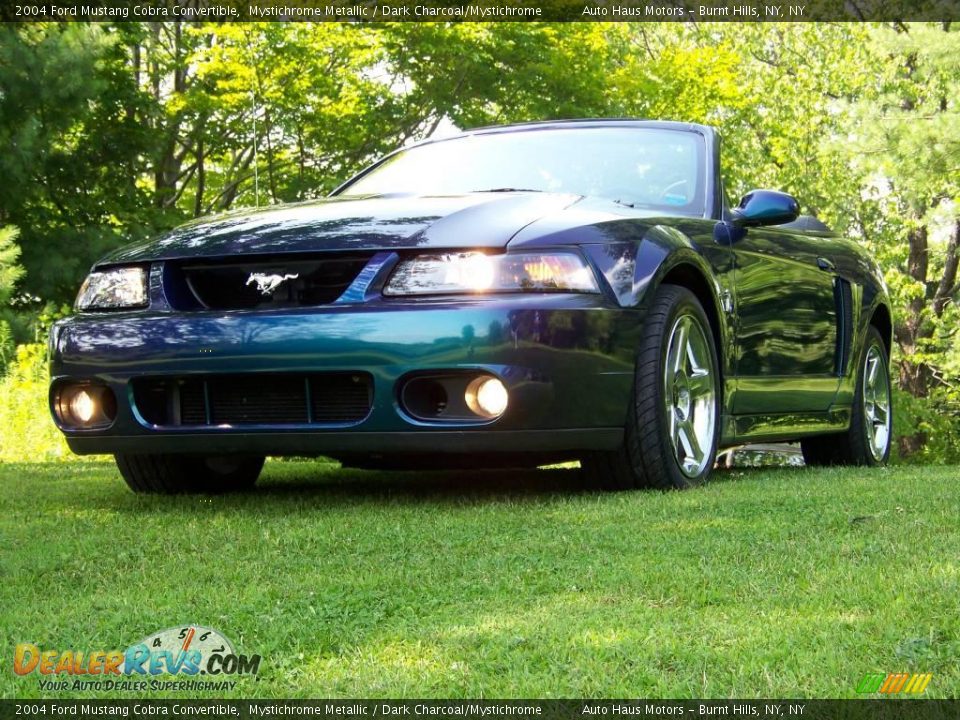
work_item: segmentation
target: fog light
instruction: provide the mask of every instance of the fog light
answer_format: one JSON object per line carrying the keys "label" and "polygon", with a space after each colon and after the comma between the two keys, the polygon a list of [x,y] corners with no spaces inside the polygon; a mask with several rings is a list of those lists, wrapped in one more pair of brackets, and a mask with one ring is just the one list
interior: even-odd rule
{"label": "fog light", "polygon": [[97,404],[95,400],[87,390],[83,389],[74,394],[69,403],[69,409],[72,416],[83,424],[87,424],[95,416],[97,408]]}
{"label": "fog light", "polygon": [[57,391],[54,409],[60,422],[67,428],[97,428],[109,426],[116,416],[116,399],[112,391],[107,387],[94,384],[79,383],[60,386]]}
{"label": "fog light", "polygon": [[465,401],[470,410],[483,417],[494,418],[503,414],[508,404],[508,392],[505,386],[498,378],[486,376],[474,379],[468,386],[465,393]]}

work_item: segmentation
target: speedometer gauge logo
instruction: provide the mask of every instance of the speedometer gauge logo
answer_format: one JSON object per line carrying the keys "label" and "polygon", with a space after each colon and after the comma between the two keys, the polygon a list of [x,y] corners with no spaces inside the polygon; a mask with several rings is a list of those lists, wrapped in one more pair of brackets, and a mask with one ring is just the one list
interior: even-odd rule
{"label": "speedometer gauge logo", "polygon": [[216,629],[199,625],[184,625],[165,629],[150,635],[125,650],[122,671],[124,675],[157,675],[161,674],[212,675],[257,674],[261,656],[237,654],[231,641]]}

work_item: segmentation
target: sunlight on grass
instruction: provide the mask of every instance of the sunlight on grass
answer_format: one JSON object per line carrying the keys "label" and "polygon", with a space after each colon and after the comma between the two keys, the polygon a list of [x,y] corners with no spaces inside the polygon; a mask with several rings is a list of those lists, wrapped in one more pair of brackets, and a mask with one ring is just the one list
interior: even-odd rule
{"label": "sunlight on grass", "polygon": [[576,469],[580,468],[580,461],[569,461],[567,462],[557,463],[548,465],[540,466],[539,469],[546,470],[553,470]]}
{"label": "sunlight on grass", "polygon": [[[0,496],[7,511],[0,519],[0,567],[18,582],[0,584],[0,631],[13,642],[32,641],[50,648],[121,648],[153,631],[191,621],[216,627],[245,652],[264,656],[259,677],[241,678],[231,697],[697,697],[850,697],[864,671],[932,671],[927,697],[953,696],[960,685],[960,622],[957,610],[960,497],[956,468],[750,470],[720,473],[708,487],[682,493],[596,493],[579,490],[576,472],[402,474],[344,471],[324,462],[271,462],[258,492],[230,496],[141,497],[129,493],[111,464],[0,465]],[[14,677],[0,659],[0,696],[39,697],[36,676]]]}

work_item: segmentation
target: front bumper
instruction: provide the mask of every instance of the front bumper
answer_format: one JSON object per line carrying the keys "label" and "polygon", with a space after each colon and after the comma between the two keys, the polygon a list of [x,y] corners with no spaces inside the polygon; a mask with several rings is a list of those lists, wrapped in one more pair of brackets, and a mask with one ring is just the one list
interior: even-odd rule
{"label": "front bumper", "polygon": [[[543,295],[484,298],[376,300],[311,309],[233,312],[154,312],[83,314],[58,322],[51,331],[52,388],[66,381],[93,381],[107,385],[117,397],[117,415],[111,426],[96,430],[73,430],[61,427],[72,450],[77,453],[238,452],[274,455],[385,453],[464,453],[569,452],[616,447],[620,442],[633,380],[633,360],[636,344],[636,311],[618,307],[600,295]],[[140,378],[205,377],[245,374],[329,372],[367,372],[373,377],[373,398],[368,416],[350,426],[245,424],[241,426],[151,426],[137,409],[131,382]],[[511,394],[508,409],[499,419],[484,422],[422,421],[409,416],[399,404],[398,386],[409,374],[436,370],[483,371],[501,378]]]}

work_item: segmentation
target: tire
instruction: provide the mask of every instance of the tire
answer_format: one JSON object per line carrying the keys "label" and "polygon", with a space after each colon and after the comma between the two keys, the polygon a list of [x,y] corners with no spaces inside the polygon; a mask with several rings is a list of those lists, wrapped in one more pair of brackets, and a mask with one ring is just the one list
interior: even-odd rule
{"label": "tire", "polygon": [[801,447],[805,462],[809,466],[853,465],[864,466],[876,466],[885,464],[889,459],[892,437],[892,396],[887,353],[883,339],[876,327],[870,326],[864,347],[858,362],[857,379],[849,429],[844,432],[801,439]]}
{"label": "tire", "polygon": [[253,487],[262,469],[265,459],[261,456],[242,456],[238,455],[214,456],[163,454],[116,454],[115,459],[119,470],[130,489],[137,493],[175,494],[184,493],[219,493],[248,490]]}
{"label": "tire", "polygon": [[[631,403],[628,411],[623,445],[615,451],[591,453],[581,458],[582,473],[588,486],[608,490],[625,490],[637,488],[684,489],[706,482],[715,461],[720,430],[719,417],[721,387],[716,348],[709,320],[697,297],[685,287],[665,284],[659,287],[650,306],[641,334]],[[677,332],[686,332],[686,346]],[[680,347],[687,347],[687,353],[677,352]]]}

